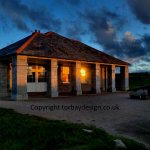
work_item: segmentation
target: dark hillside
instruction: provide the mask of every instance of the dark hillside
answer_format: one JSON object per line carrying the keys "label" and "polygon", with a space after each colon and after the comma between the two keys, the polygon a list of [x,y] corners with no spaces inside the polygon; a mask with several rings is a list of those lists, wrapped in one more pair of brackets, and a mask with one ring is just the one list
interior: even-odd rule
{"label": "dark hillside", "polygon": [[150,73],[146,72],[142,73],[130,73],[129,76],[129,85],[130,89],[131,89],[142,86],[150,84]]}

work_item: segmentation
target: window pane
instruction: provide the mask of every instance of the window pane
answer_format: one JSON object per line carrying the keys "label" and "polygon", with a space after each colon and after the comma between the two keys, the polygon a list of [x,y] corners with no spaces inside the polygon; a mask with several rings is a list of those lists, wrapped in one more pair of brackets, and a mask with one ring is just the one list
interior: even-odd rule
{"label": "window pane", "polygon": [[35,82],[35,72],[30,72],[29,74],[28,72],[27,78],[27,82]]}
{"label": "window pane", "polygon": [[38,72],[38,82],[46,82],[46,72]]}
{"label": "window pane", "polygon": [[38,66],[38,71],[41,72],[45,72],[45,68],[42,66]]}
{"label": "window pane", "polygon": [[30,67],[32,67],[32,69],[36,69],[36,66],[35,65]]}
{"label": "window pane", "polygon": [[69,78],[70,74],[69,76],[70,68],[68,67],[61,67],[61,81],[64,83],[69,83],[70,82]]}
{"label": "window pane", "polygon": [[35,66],[28,66],[27,71],[27,82],[35,82],[35,72],[32,70],[35,69]]}

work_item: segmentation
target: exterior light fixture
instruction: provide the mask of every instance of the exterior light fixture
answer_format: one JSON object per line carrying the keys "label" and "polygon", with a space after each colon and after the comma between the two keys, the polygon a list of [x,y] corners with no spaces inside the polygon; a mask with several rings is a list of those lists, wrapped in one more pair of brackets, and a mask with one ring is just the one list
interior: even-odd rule
{"label": "exterior light fixture", "polygon": [[86,70],[82,68],[80,71],[82,77],[83,75],[83,77],[86,76]]}

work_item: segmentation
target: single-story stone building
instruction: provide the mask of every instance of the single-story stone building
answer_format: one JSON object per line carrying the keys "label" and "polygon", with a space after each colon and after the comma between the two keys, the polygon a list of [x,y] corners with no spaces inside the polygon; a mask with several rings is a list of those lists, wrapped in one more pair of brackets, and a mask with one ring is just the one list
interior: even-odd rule
{"label": "single-story stone building", "polygon": [[[39,93],[47,95],[47,96],[56,97],[67,94],[81,95],[85,93],[96,93],[98,94],[104,91],[116,92],[116,86],[119,90],[128,90],[128,63],[113,57],[100,51],[88,46],[81,42],[64,37],[58,34],[53,32],[41,33],[38,30],[31,34],[31,35],[0,50],[0,96],[10,96],[14,100],[26,100],[33,93]],[[120,74],[117,82],[115,71],[116,66],[120,68]]]}

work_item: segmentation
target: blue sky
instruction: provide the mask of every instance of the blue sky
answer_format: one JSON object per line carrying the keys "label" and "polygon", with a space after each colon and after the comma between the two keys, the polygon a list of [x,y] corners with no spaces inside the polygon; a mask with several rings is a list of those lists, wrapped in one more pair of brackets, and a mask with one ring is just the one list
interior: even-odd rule
{"label": "blue sky", "polygon": [[130,72],[145,71],[150,71],[150,10],[149,12],[150,4],[150,0],[83,0],[19,0],[1,0],[0,7],[0,49],[27,36],[32,33],[36,29],[42,32],[53,31],[70,38],[79,40],[86,44],[104,52],[126,61],[132,64],[130,67]]}

